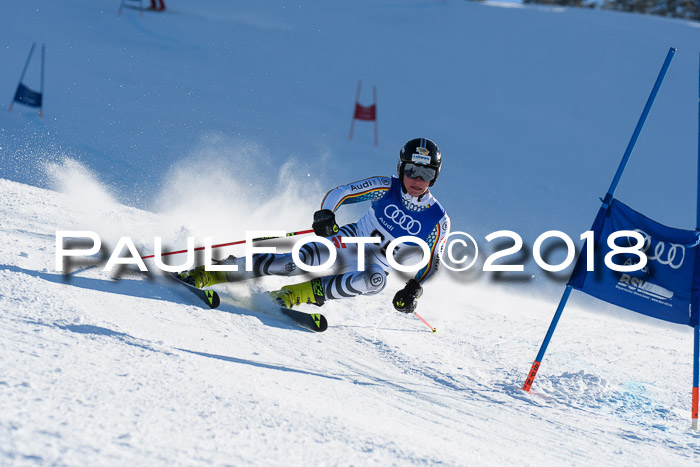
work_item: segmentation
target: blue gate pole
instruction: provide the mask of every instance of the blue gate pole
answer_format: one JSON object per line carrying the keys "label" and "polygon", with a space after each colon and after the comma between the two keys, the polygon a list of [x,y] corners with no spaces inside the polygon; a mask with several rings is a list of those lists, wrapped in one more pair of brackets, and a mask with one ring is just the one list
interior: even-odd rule
{"label": "blue gate pole", "polygon": [[[692,413],[691,417],[692,423],[692,428],[698,430],[698,408],[700,400],[700,336],[700,324],[695,324],[694,329],[693,375],[692,402]],[[698,180],[697,189],[698,191],[696,221],[696,230],[700,230],[700,53],[699,55],[699,74],[698,95],[699,99],[698,104]]]}
{"label": "blue gate pole", "polygon": [[572,285],[567,285],[561,299],[558,307],[553,318],[546,335],[542,343],[539,351],[526,380],[522,388],[524,391],[529,391],[533,383],[540,365],[553,334],[567,302],[572,289]]}
{"label": "blue gate pole", "polygon": [[41,85],[40,89],[41,97],[41,103],[40,107],[39,116],[42,117],[43,115],[43,107],[44,87],[44,83],[45,55],[45,44],[42,44],[41,67]]}
{"label": "blue gate pole", "polygon": [[610,204],[617,186],[625,169],[637,140],[648,115],[668,69],[671,61],[675,55],[676,49],[671,47],[668,52],[666,58],[649,97],[630,140],[616,173],[603,201],[604,208],[607,208]]}
{"label": "blue gate pole", "polygon": [[[30,51],[26,62],[21,75],[20,77],[19,84],[21,84],[25,75],[31,59],[36,43],[33,43],[30,49]],[[13,95],[13,100],[10,105],[9,107],[9,111],[12,111],[13,106],[14,102],[14,97]]]}
{"label": "blue gate pole", "polygon": [[30,51],[26,62],[21,75],[20,79],[20,83],[22,82],[25,75],[36,45],[36,43],[33,43],[30,49]]}
{"label": "blue gate pole", "polygon": [[698,359],[700,352],[700,325],[694,325],[694,351],[693,374],[692,406],[692,428],[696,430],[698,429],[698,408],[700,400],[699,379],[699,369],[698,367],[699,363]]}
{"label": "blue gate pole", "polygon": [[[648,115],[668,69],[671,61],[675,55],[676,49],[671,47],[668,52],[664,62],[630,140],[624,154],[613,180],[603,200],[603,206],[607,209],[612,201],[617,186],[625,169],[637,140]],[[522,389],[526,391],[529,391],[533,383],[544,355],[568,300],[572,289],[572,285],[567,285],[551,323],[546,336],[542,344]]]}

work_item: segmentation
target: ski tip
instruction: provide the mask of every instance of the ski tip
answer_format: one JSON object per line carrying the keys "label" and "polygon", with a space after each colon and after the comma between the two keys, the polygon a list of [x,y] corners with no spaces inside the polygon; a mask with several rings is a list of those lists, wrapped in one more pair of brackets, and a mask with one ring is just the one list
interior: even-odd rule
{"label": "ski tip", "polygon": [[314,330],[318,332],[322,332],[324,331],[328,328],[328,324],[326,319],[324,315],[320,314],[311,314],[313,321],[317,328],[317,329]]}
{"label": "ski tip", "polygon": [[324,315],[317,313],[308,313],[281,306],[280,305],[280,310],[286,315],[296,322],[300,326],[306,329],[316,332],[324,332],[328,327],[328,323]]}
{"label": "ski tip", "polygon": [[218,293],[212,290],[206,290],[205,292],[206,296],[209,306],[213,309],[217,308],[220,304],[220,298]]}

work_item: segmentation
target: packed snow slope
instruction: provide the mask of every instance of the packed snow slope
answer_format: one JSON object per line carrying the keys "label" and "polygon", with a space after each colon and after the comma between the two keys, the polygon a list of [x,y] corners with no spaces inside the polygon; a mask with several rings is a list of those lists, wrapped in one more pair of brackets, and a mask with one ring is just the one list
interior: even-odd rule
{"label": "packed snow slope", "polygon": [[[322,309],[331,326],[323,335],[302,330],[281,315],[254,305],[262,290],[281,284],[278,278],[246,287],[219,287],[225,301],[218,310],[204,309],[190,293],[156,275],[149,280],[134,273],[113,281],[111,275],[85,262],[68,278],[53,271],[55,229],[82,229],[86,221],[99,222],[81,196],[61,194],[9,181],[1,181],[0,318],[0,464],[148,465],[199,464],[326,465],[403,464],[490,465],[533,464],[682,465],[699,459],[698,434],[689,430],[690,331],[611,309],[605,314],[587,312],[575,300],[561,324],[531,395],[519,389],[556,303],[515,296],[487,288],[465,287],[447,277],[427,288],[421,300],[421,314],[439,329],[435,335],[413,316],[400,315],[389,308],[389,294],[328,303]],[[153,214],[102,200],[100,217],[146,230],[164,221]]]}
{"label": "packed snow slope", "polygon": [[[691,329],[659,322],[575,294],[556,332],[531,394],[519,390],[548,326],[567,274],[552,279],[528,261],[525,272],[497,280],[481,271],[451,275],[444,270],[426,286],[418,311],[440,331],[433,335],[418,319],[393,312],[389,301],[403,281],[393,274],[384,294],[324,305],[330,328],[324,334],[307,333],[262,303],[263,292],[289,282],[280,278],[219,287],[225,302],[218,310],[205,310],[188,293],[154,273],[113,276],[91,260],[79,262],[66,277],[55,271],[56,230],[91,230],[100,234],[107,252],[121,236],[131,236],[144,253],[151,253],[154,235],[180,250],[189,234],[223,243],[243,238],[245,230],[305,230],[326,191],[336,185],[393,171],[400,146],[418,135],[434,139],[443,150],[444,168],[434,192],[451,215],[454,229],[474,234],[489,254],[485,234],[504,228],[519,232],[529,244],[544,230],[561,229],[575,239],[590,226],[670,46],[679,48],[617,192],[620,199],[656,220],[679,228],[695,227],[699,23],[620,13],[452,0],[264,1],[168,0],[166,13],[117,12],[119,0],[29,0],[1,3],[0,86],[7,96],[0,118],[0,464],[305,464],[609,464],[681,465],[699,461],[699,434],[689,431],[692,348]],[[6,112],[32,42],[47,43],[44,118],[21,104]],[[372,146],[372,125],[358,121],[353,141],[348,136],[357,80],[363,79],[362,103],[370,104],[372,84],[378,90],[379,146]],[[23,82],[39,89],[39,62],[36,52]],[[341,222],[355,221],[362,207],[337,212]],[[233,247],[219,254],[243,254]]]}

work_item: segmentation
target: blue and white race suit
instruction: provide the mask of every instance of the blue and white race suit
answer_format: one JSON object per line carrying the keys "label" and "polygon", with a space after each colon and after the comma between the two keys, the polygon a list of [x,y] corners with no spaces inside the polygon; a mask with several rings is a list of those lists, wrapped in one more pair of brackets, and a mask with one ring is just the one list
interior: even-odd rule
{"label": "blue and white race suit", "polygon": [[[321,209],[329,209],[335,212],[340,206],[371,200],[370,210],[356,222],[340,227],[338,234],[330,238],[336,248],[337,255],[335,273],[321,278],[326,299],[346,298],[364,294],[376,294],[386,286],[386,276],[392,269],[386,257],[386,246],[394,239],[405,236],[417,237],[425,241],[430,251],[429,262],[415,274],[415,278],[420,284],[437,271],[445,242],[450,230],[450,218],[440,204],[429,191],[417,198],[403,192],[401,183],[397,177],[373,177],[337,187],[329,191],[322,202]],[[270,275],[294,275],[305,273],[294,264],[291,253],[285,254],[258,254],[253,256],[253,272],[255,276]],[[321,243],[311,242],[300,248],[300,257],[305,264],[312,266],[324,264],[329,258],[329,249]],[[380,244],[365,244],[365,264],[364,271],[359,270],[357,262],[358,244],[342,242],[342,237],[380,237]],[[401,256],[400,247],[394,250],[396,258]]]}

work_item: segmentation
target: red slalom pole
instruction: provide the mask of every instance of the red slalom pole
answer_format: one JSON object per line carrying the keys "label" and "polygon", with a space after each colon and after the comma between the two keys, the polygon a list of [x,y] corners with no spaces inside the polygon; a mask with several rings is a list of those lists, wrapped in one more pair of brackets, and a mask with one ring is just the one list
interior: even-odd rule
{"label": "red slalom pole", "polygon": [[418,318],[429,328],[430,328],[431,332],[436,333],[437,333],[437,329],[431,326],[426,320],[421,317],[418,313],[414,312],[414,315]]}
{"label": "red slalom pole", "polygon": [[[311,233],[313,232],[312,228],[311,230],[307,230],[287,233],[284,237],[263,237],[255,238],[250,241],[255,242],[265,240],[281,238]],[[236,245],[240,244],[244,244],[247,240],[240,240],[238,241],[221,244],[213,245],[212,248],[217,248]],[[185,253],[189,250],[179,250],[177,251],[162,253],[161,256],[164,256]],[[152,258],[156,255],[150,255],[146,256],[142,256],[141,259],[147,259]],[[194,249],[194,251],[200,251],[205,249],[205,247],[199,247]]]}

